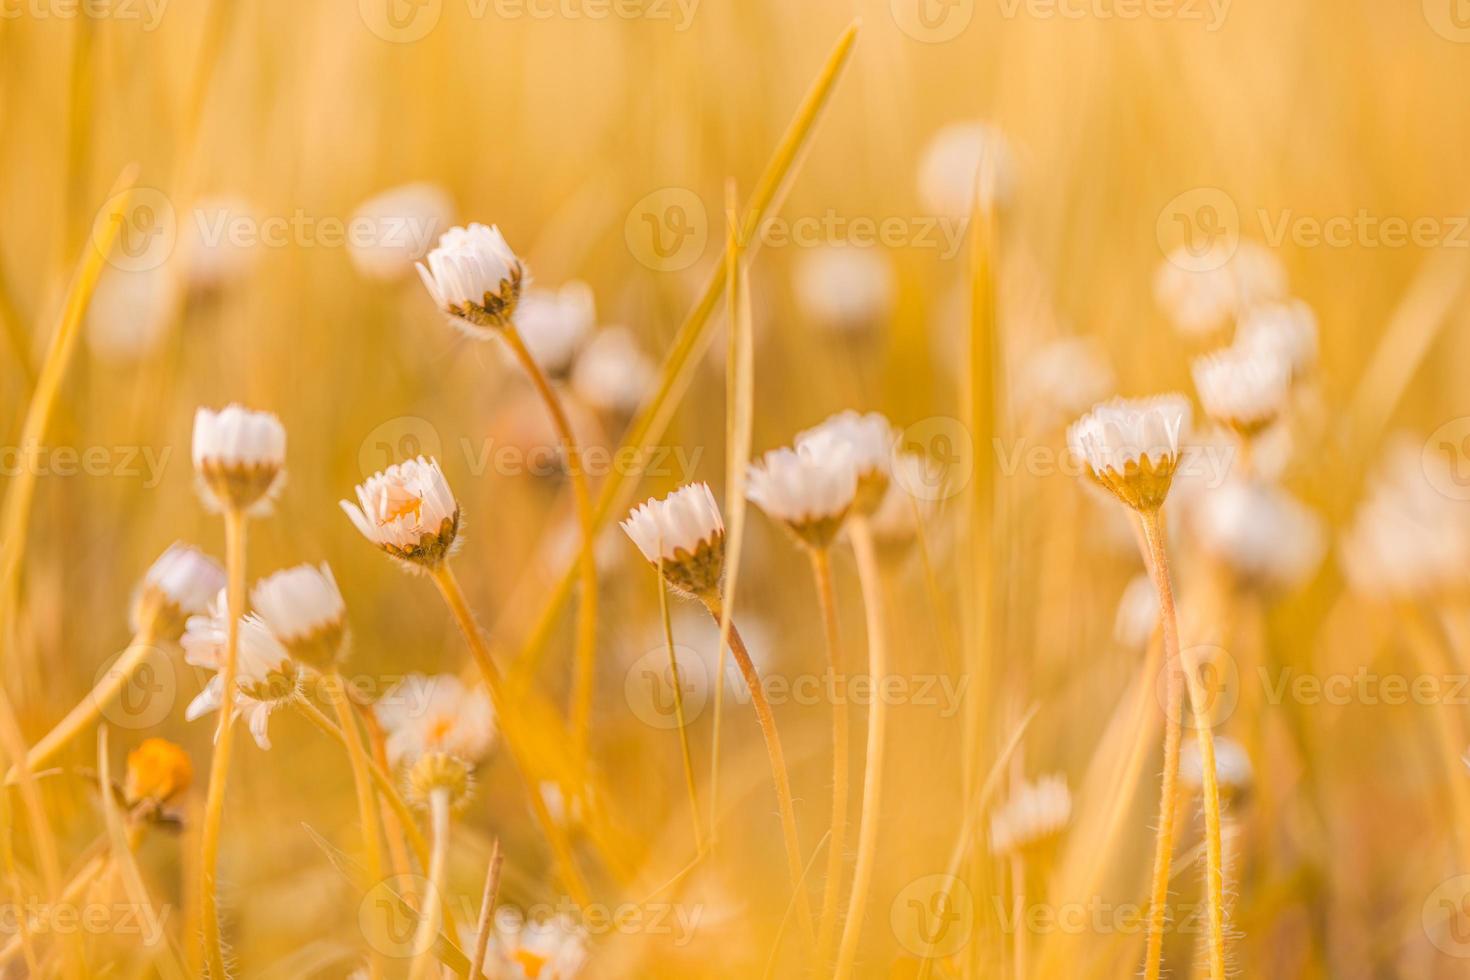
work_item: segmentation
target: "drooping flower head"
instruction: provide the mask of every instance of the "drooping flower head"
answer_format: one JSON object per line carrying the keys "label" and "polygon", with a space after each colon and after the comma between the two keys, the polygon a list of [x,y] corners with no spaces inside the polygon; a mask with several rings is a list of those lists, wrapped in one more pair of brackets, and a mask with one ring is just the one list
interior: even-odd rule
{"label": "drooping flower head", "polygon": [[271,502],[283,483],[286,447],[286,433],[279,419],[273,413],[248,410],[236,403],[217,412],[201,407],[196,412],[192,445],[192,455],[201,493],[207,505],[216,510],[232,509],[260,515],[269,512]]}
{"label": "drooping flower head", "polygon": [[435,789],[448,790],[453,803],[460,804],[468,799],[472,770],[488,755],[496,734],[495,718],[490,699],[481,688],[467,686],[451,673],[433,676],[409,674],[384,693],[373,709],[387,736],[385,748],[390,765],[407,769],[409,789],[415,800],[424,805]]}
{"label": "drooping flower head", "polygon": [[226,584],[226,571],[213,559],[192,546],[175,542],[150,566],[135,594],[130,615],[132,631],[136,634],[146,633],[159,640],[177,640],[182,636],[188,617],[206,612],[212,599]]}
{"label": "drooping flower head", "polygon": [[796,434],[795,445],[798,453],[807,455],[820,463],[835,466],[839,457],[847,455],[857,473],[858,486],[853,505],[854,512],[865,516],[874,513],[881,503],[889,485],[896,434],[886,417],[876,412],[862,414],[848,410],[832,415],[817,426]]}
{"label": "drooping flower head", "polygon": [[1189,404],[1183,396],[1170,394],[1135,400],[1118,399],[1097,405],[1068,429],[1068,447],[1083,463],[1091,477],[1129,506],[1141,511],[1157,510],[1164,503],[1180,458],[1180,442],[1191,415]]}
{"label": "drooping flower head", "polygon": [[781,448],[767,453],[748,469],[747,496],[769,516],[781,523],[804,545],[817,549],[829,547],[836,537],[855,501],[858,489],[858,470],[853,456],[845,451],[818,455],[810,451]]}
{"label": "drooping flower head", "polygon": [[569,281],[557,289],[529,288],[522,295],[515,317],[516,330],[535,361],[547,373],[555,377],[563,376],[568,371],[579,347],[596,324],[596,309],[593,291],[587,283],[580,281]]}
{"label": "drooping flower head", "polygon": [[511,980],[571,980],[580,974],[588,956],[586,933],[568,916],[558,916],[550,919],[526,921],[512,927],[498,921],[495,954],[501,965],[498,974]]}
{"label": "drooping flower head", "polygon": [[661,568],[664,579],[679,593],[699,598],[718,596],[722,577],[725,548],[723,520],[713,494],[705,482],[684,485],[663,499],[651,498],[633,509],[620,526],[649,562]]}
{"label": "drooping flower head", "polygon": [[[300,670],[293,662],[288,651],[257,615],[245,615],[239,623],[234,699],[237,710],[245,720],[257,744],[263,749],[269,749],[268,719],[272,711],[298,696]],[[186,719],[191,721],[219,708],[225,695],[223,674],[228,627],[227,598],[222,591],[213,603],[209,614],[190,618],[182,641],[186,663],[216,671],[203,690],[187,707]]]}
{"label": "drooping flower head", "polygon": [[497,227],[473,223],[466,227],[452,227],[440,237],[438,244],[417,267],[421,278],[438,307],[449,315],[454,324],[475,339],[485,339],[510,322],[516,311],[526,274],[524,265],[508,245]]}
{"label": "drooping flower head", "polygon": [[1291,366],[1279,352],[1268,348],[1245,348],[1237,346],[1224,349],[1197,359],[1193,365],[1193,375],[1201,403],[1209,416],[1245,437],[1254,436],[1270,426],[1286,407],[1290,389]]}
{"label": "drooping flower head", "polygon": [[1004,855],[1041,843],[1061,832],[1071,817],[1072,801],[1064,778],[1057,773],[1021,784],[1005,805],[991,816],[991,848],[993,853]]}
{"label": "drooping flower head", "polygon": [[347,633],[345,604],[329,566],[324,562],[320,566],[302,565],[278,572],[257,582],[252,592],[252,603],[260,617],[297,661],[317,669],[325,669],[335,662],[341,653]]}
{"label": "drooping flower head", "polygon": [[340,506],[363,536],[412,570],[432,569],[442,564],[456,542],[460,523],[460,509],[437,461],[420,456],[394,465],[378,473],[356,488],[358,504],[341,500]]}

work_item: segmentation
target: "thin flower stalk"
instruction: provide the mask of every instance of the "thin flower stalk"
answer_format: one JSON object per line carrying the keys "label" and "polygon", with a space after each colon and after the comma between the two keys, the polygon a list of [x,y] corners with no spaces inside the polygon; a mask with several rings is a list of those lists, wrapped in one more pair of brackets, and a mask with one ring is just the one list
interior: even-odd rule
{"label": "thin flower stalk", "polygon": [[[825,970],[832,956],[836,939],[837,909],[840,897],[846,853],[847,812],[849,795],[850,723],[847,697],[839,693],[832,706],[833,746],[832,816],[828,848],[827,871],[818,930],[817,961],[819,972]],[[840,643],[829,548],[808,550],[821,613],[830,670],[839,691],[846,669]]]}
{"label": "thin flower stalk", "polygon": [[468,976],[473,979],[481,976],[494,926],[493,915],[498,894],[503,861],[503,856],[500,841],[497,837],[493,842],[481,904]]}
{"label": "thin flower stalk", "polygon": [[683,687],[676,655],[667,591],[663,585],[663,571],[660,563],[657,582],[662,626],[669,660],[670,672],[686,787],[689,800],[693,834],[697,853],[703,854],[705,847],[702,825],[699,818],[697,790],[683,701]]}
{"label": "thin flower stalk", "polygon": [[[369,771],[369,758],[351,706],[346,684],[339,670],[334,667],[323,674],[326,695],[335,707],[352,773],[367,862],[366,869],[368,890],[383,880],[385,866],[377,805]],[[370,976],[375,980],[384,974],[384,966],[380,943],[369,943],[373,948],[369,962]]]}
{"label": "thin flower stalk", "polygon": [[451,798],[448,789],[437,788],[430,794],[429,803],[432,847],[427,872],[428,880],[422,908],[411,948],[417,951],[408,974],[410,980],[424,980],[432,975],[435,965],[433,940],[440,930],[442,910],[448,905],[443,899],[450,827]]}

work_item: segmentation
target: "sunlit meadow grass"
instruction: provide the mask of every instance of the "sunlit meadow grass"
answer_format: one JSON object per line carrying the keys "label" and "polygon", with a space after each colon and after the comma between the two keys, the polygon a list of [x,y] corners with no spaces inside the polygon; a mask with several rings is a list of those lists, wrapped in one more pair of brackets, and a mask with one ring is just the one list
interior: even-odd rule
{"label": "sunlit meadow grass", "polygon": [[[0,976],[496,977],[1453,978],[1470,963],[1470,402],[1466,402],[1470,35],[1448,0],[1409,5],[866,0],[851,3],[321,0],[252,3],[0,1],[0,861]],[[272,438],[201,437],[195,411],[234,404],[279,420],[284,463]],[[452,226],[495,225],[505,244],[444,267],[426,256]],[[806,432],[844,410],[881,413],[875,455],[850,419]],[[709,508],[657,503],[692,482],[709,485]]]}

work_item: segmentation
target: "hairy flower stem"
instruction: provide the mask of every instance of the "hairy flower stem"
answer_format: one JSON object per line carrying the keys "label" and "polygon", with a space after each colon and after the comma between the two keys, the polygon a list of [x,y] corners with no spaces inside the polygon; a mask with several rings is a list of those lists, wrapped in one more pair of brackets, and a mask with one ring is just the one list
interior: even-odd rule
{"label": "hairy flower stem", "polygon": [[423,980],[432,975],[435,962],[433,940],[440,930],[441,910],[447,905],[443,897],[450,825],[450,800],[448,790],[436,787],[430,794],[429,803],[432,847],[429,865],[427,870],[428,880],[423,905],[411,948],[416,951],[408,976],[410,980]]}
{"label": "hairy flower stem", "polygon": [[224,797],[231,756],[240,622],[245,610],[246,516],[238,507],[225,510],[227,569],[227,623],[225,655],[221,671],[221,700],[205,808],[202,821],[199,900],[204,952],[210,980],[225,980],[227,975],[218,914],[217,876]]}
{"label": "hairy flower stem", "polygon": [[490,937],[494,929],[493,914],[498,894],[503,861],[503,855],[499,838],[493,841],[481,904],[468,976],[472,980],[479,980],[486,957]]}
{"label": "hairy flower stem", "polygon": [[1196,671],[1182,661],[1175,606],[1160,511],[1139,512],[1147,548],[1146,558],[1159,599],[1169,678],[1166,730],[1165,767],[1160,805],[1160,828],[1156,851],[1148,950],[1146,980],[1158,978],[1164,906],[1167,901],[1168,867],[1173,837],[1174,805],[1181,723],[1181,707],[1176,687],[1181,673],[1189,695],[1202,770],[1207,862],[1206,885],[1209,921],[1209,959],[1211,980],[1225,980],[1223,873],[1219,788],[1215,765],[1214,740],[1208,709],[1208,696]]}
{"label": "hairy flower stem", "polygon": [[816,965],[818,974],[825,972],[833,954],[836,939],[837,907],[840,896],[846,855],[847,814],[849,793],[849,714],[847,698],[841,685],[846,670],[840,644],[829,549],[824,548],[810,549],[810,560],[822,618],[829,665],[839,692],[832,705],[833,745],[833,777],[831,829],[828,844],[827,872],[819,921]]}
{"label": "hairy flower stem", "polygon": [[588,743],[590,716],[595,674],[598,597],[598,587],[594,541],[596,526],[591,493],[579,446],[561,400],[512,324],[500,332],[543,401],[561,441],[572,486],[581,535],[581,547],[578,561],[581,585],[574,656],[574,670],[571,691],[570,717],[573,755],[579,766],[585,766]]}
{"label": "hairy flower stem", "polygon": [[[509,752],[526,785],[532,811],[546,838],[564,885],[573,901],[579,905],[585,905],[591,900],[586,884],[577,868],[570,843],[562,827],[552,818],[526,759],[517,728],[502,722],[502,729]],[[510,717],[510,709],[501,674],[492,657],[452,569],[445,563],[432,570],[432,576],[464,636],[489,691],[497,718],[506,719]]]}
{"label": "hairy flower stem", "polygon": [[[746,646],[735,624],[730,622],[728,646],[751,696],[752,702],[767,750],[780,816],[789,875],[799,918],[809,941],[814,933],[811,909],[803,884],[804,870],[798,834],[794,803],[785,756],[774,716],[757,671]],[[721,623],[722,610],[719,596],[700,597],[717,626]]]}
{"label": "hairy flower stem", "polygon": [[[323,675],[327,695],[335,707],[352,772],[367,860],[367,877],[366,888],[370,890],[383,880],[385,867],[376,802],[369,772],[369,759],[353,711],[345,683],[339,670],[334,668]],[[373,950],[369,963],[370,977],[375,980],[383,976],[384,968],[381,943],[369,943]]]}
{"label": "hairy flower stem", "polygon": [[682,681],[676,655],[667,591],[663,583],[663,569],[661,561],[657,569],[656,587],[659,595],[660,615],[670,667],[670,677],[679,735],[686,787],[689,802],[693,836],[697,853],[703,854],[706,846],[698,810],[698,799],[686,719],[684,710]]}
{"label": "hairy flower stem", "polygon": [[[885,698],[873,698],[869,713],[862,799],[859,815],[857,853],[846,921],[841,938],[835,976],[840,980],[850,975],[855,961],[876,859],[878,825],[877,821],[881,800],[887,715]],[[880,687],[887,672],[887,617],[880,572],[871,530],[866,518],[854,518],[848,526],[856,559],[864,607],[869,653],[869,671],[873,684]]]}

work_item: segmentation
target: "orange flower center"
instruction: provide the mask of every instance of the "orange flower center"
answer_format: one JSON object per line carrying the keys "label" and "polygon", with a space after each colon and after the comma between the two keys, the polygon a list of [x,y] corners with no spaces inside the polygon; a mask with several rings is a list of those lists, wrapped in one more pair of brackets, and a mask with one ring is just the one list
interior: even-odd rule
{"label": "orange flower center", "polygon": [[521,948],[514,953],[514,958],[530,980],[537,980],[548,961],[548,958],[540,954]]}

